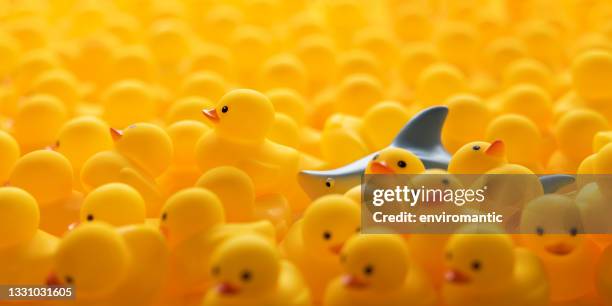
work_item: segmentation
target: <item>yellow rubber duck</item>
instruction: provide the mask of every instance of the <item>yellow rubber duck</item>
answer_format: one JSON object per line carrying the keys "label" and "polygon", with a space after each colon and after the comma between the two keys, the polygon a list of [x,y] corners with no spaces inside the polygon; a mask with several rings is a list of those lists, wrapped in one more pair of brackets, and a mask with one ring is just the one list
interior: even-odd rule
{"label": "yellow rubber duck", "polygon": [[[59,131],[59,135],[56,143],[52,146],[54,150],[65,156],[70,162],[74,171],[75,178],[78,178],[83,165],[90,157],[99,152],[110,150],[113,146],[113,141],[109,131],[108,125],[102,120],[92,116],[84,116],[74,118],[65,123]],[[77,180],[79,186],[81,181]]]}
{"label": "yellow rubber duck", "polygon": [[595,288],[595,270],[596,258],[600,255],[600,251],[593,241],[581,234],[584,230],[579,209],[574,200],[564,195],[548,194],[530,201],[523,210],[521,221],[521,232],[534,234],[520,236],[521,244],[533,251],[542,261],[547,272],[551,276],[550,281],[551,298],[553,302],[575,302],[594,294]]}
{"label": "yellow rubber duck", "polygon": [[229,92],[217,103],[215,108],[204,110],[204,114],[216,125],[212,132],[203,135],[196,146],[196,155],[200,169],[204,171],[222,165],[236,166],[247,173],[253,179],[257,196],[282,192],[287,183],[295,178],[298,166],[299,154],[294,149],[271,142],[266,136],[273,122],[274,114],[273,106],[267,97],[255,91],[246,89],[238,89]]}
{"label": "yellow rubber duck", "polygon": [[[583,160],[588,156],[593,153],[593,144],[594,138],[597,133],[609,130],[610,126],[607,119],[601,114],[595,111],[587,109],[575,109],[569,111],[559,118],[555,125],[555,134],[560,152],[573,161],[578,162]],[[576,169],[567,169],[571,171]]]}
{"label": "yellow rubber duck", "polygon": [[107,183],[116,182],[125,183],[135,188],[143,197],[147,206],[147,217],[157,216],[163,203],[163,197],[159,187],[154,179],[162,175],[171,164],[173,149],[171,139],[165,131],[156,125],[145,123],[137,123],[131,125],[124,130],[111,129],[110,133],[115,140],[114,150],[100,152],[90,157],[83,166],[81,173],[81,179],[84,189],[88,191]]}
{"label": "yellow rubber duck", "polygon": [[410,262],[408,249],[403,238],[397,235],[385,234],[375,235],[357,235],[348,240],[341,252],[340,257],[345,275],[336,278],[328,285],[325,291],[323,305],[335,306],[348,305],[436,305],[437,297],[433,287],[419,269]]}
{"label": "yellow rubber duck", "polygon": [[483,174],[492,169],[507,163],[504,141],[496,140],[490,143],[479,141],[466,144],[453,154],[449,163],[448,171],[453,174]]}
{"label": "yellow rubber duck", "polygon": [[344,114],[356,116],[361,116],[371,107],[384,99],[384,87],[377,79],[370,75],[366,74],[353,74],[355,75],[350,75],[341,81],[336,90],[334,102],[334,106],[337,111]]}
{"label": "yellow rubber duck", "polygon": [[524,57],[526,58],[519,58],[512,61],[506,66],[502,72],[502,83],[505,88],[510,88],[516,85],[525,84],[530,84],[541,88],[548,92],[552,92],[555,88],[553,73],[548,66],[541,62],[532,58]]}
{"label": "yellow rubber duck", "polygon": [[227,222],[244,222],[260,220],[267,220],[274,224],[279,237],[282,237],[287,230],[291,223],[293,218],[289,204],[285,198],[281,196],[264,196],[256,197],[254,185],[250,177],[243,171],[237,168],[229,166],[221,166],[210,170],[204,173],[197,181],[195,186],[207,189],[215,193],[223,205]]}
{"label": "yellow rubber duck", "polygon": [[[340,252],[346,241],[360,230],[360,208],[352,199],[342,195],[327,195],[313,201],[305,210],[302,218],[293,224],[281,245],[281,249],[285,257],[297,266],[302,273],[311,291],[313,302],[318,303],[322,302],[324,290],[328,283],[334,278],[342,274],[342,270],[339,259]],[[311,269],[315,266],[321,269]]]}
{"label": "yellow rubber duck", "polygon": [[56,237],[38,229],[40,216],[36,200],[29,194],[21,189],[13,187],[0,187],[0,231],[2,235],[0,239],[0,281],[4,284],[34,284],[43,285],[47,273],[51,271],[53,263],[53,257],[59,241]]}
{"label": "yellow rubber duck", "polygon": [[299,270],[288,261],[282,259],[275,245],[268,240],[256,235],[246,235],[233,238],[222,244],[217,248],[211,257],[209,266],[212,277],[217,285],[208,291],[202,305],[260,305],[264,306],[299,305],[307,306],[311,304],[310,292],[300,274]]}
{"label": "yellow rubber duck", "polygon": [[494,229],[482,228],[480,233],[474,233],[474,229],[462,229],[459,233],[452,236],[448,242],[445,253],[448,270],[445,276],[446,280],[442,290],[442,295],[446,305],[534,305],[547,305],[549,300],[549,285],[544,267],[539,259],[532,253],[524,249],[515,247],[510,237]]}
{"label": "yellow rubber duck", "polygon": [[365,170],[365,174],[419,174],[425,171],[425,166],[416,155],[409,151],[401,148],[390,147],[381,151],[376,155],[372,159],[368,164]]}
{"label": "yellow rubber duck", "polygon": [[206,71],[201,71],[199,72],[195,72],[185,77],[181,85],[180,86],[178,96],[181,97],[186,97],[195,96],[208,99],[212,101],[218,101],[228,90],[228,85],[224,79],[215,73]]}
{"label": "yellow rubber duck", "polygon": [[19,145],[15,139],[8,133],[4,131],[0,130],[0,184],[3,184],[7,182],[15,164],[21,155]]}
{"label": "yellow rubber duck", "polygon": [[374,151],[383,149],[389,145],[409,120],[412,117],[406,107],[399,103],[394,101],[384,101],[373,106],[364,113],[360,130],[360,134],[369,148]]}
{"label": "yellow rubber duck", "polygon": [[25,99],[19,106],[11,128],[13,135],[19,144],[23,153],[26,153],[35,150],[42,149],[55,144],[59,131],[68,118],[68,114],[65,106],[58,98],[48,95],[36,95]]}
{"label": "yellow rubber duck", "polygon": [[191,96],[179,99],[170,105],[167,111],[165,119],[166,124],[170,125],[178,121],[187,120],[192,120],[201,122],[207,125],[211,126],[210,121],[205,118],[203,118],[200,112],[203,109],[209,108],[215,105],[211,101],[205,98]]}
{"label": "yellow rubber duck", "polygon": [[157,180],[163,193],[166,197],[179,190],[193,186],[201,174],[196,162],[195,147],[198,141],[202,135],[210,131],[210,128],[202,122],[191,120],[181,120],[174,123],[167,127],[166,131],[171,139],[173,146],[173,158],[170,167]]}
{"label": "yellow rubber duck", "polygon": [[315,93],[329,85],[331,81],[335,79],[337,67],[337,56],[334,43],[328,36],[317,34],[311,34],[301,39],[296,48],[296,55],[304,65],[308,78],[309,84],[309,94]]}
{"label": "yellow rubber duck", "polygon": [[493,118],[492,112],[486,104],[478,96],[463,94],[450,96],[446,102],[448,106],[449,112],[444,124],[442,131],[442,142],[449,152],[454,153],[465,144],[485,137],[483,127],[488,125]]}
{"label": "yellow rubber duck", "polygon": [[149,122],[156,118],[158,107],[158,103],[155,99],[153,91],[145,83],[135,80],[127,80],[114,83],[107,89],[101,98],[101,103],[103,107],[103,112],[101,117],[112,127],[123,129],[136,122]]}
{"label": "yellow rubber duck", "polygon": [[249,223],[226,224],[223,207],[219,199],[214,193],[203,188],[188,188],[173,194],[166,202],[161,213],[159,229],[164,236],[170,251],[168,279],[164,291],[164,298],[176,301],[192,302],[201,299],[210,284],[209,270],[206,264],[213,250],[221,243],[229,238],[247,233],[252,233],[260,235],[271,241],[275,241],[275,231],[273,225],[266,221]]}
{"label": "yellow rubber duck", "polygon": [[542,129],[547,129],[552,121],[552,103],[549,94],[544,90],[536,85],[526,84],[520,84],[510,87],[503,95],[499,107],[501,112],[508,113],[512,113],[524,115],[538,125]]}
{"label": "yellow rubber duck", "polygon": [[9,179],[9,185],[21,188],[31,194],[37,201],[40,208],[41,219],[40,224],[41,229],[57,236],[62,236],[71,224],[79,219],[79,208],[83,198],[82,194],[73,189],[73,171],[69,161],[61,154],[51,150],[37,150],[24,155],[17,161]]}
{"label": "yellow rubber duck", "polygon": [[54,270],[47,278],[47,285],[71,285],[75,287],[76,305],[150,305],[157,297],[164,280],[168,253],[162,237],[156,229],[145,225],[134,225],[116,229],[109,225],[101,222],[93,222],[78,226],[63,237],[59,244],[55,258]]}
{"label": "yellow rubber duck", "polygon": [[288,88],[305,95],[307,91],[307,80],[306,71],[303,65],[298,58],[291,54],[281,54],[272,57],[264,63],[259,74],[259,88],[265,91],[277,88]]}
{"label": "yellow rubber duck", "polygon": [[612,75],[612,55],[609,51],[601,50],[592,50],[579,55],[573,60],[571,68],[573,87],[586,104],[592,107],[600,107],[604,105],[606,100],[612,98],[612,92],[604,81]]}
{"label": "yellow rubber duck", "polygon": [[80,216],[80,220],[82,223],[86,222],[101,221],[117,227],[132,224],[142,224],[145,222],[146,208],[144,201],[136,189],[126,184],[120,183],[110,183],[101,186],[93,190],[85,196],[81,207]]}
{"label": "yellow rubber duck", "polygon": [[542,157],[543,155],[542,143],[543,141],[541,133],[536,124],[526,117],[518,114],[505,114],[499,116],[491,121],[486,128],[486,139],[492,141],[498,139],[504,142],[507,146],[506,153],[508,162],[525,166],[537,173],[543,173]]}
{"label": "yellow rubber duck", "polygon": [[580,188],[575,198],[576,204],[580,210],[583,225],[586,233],[595,233],[589,237],[602,249],[604,249],[608,247],[612,241],[609,231],[610,225],[605,219],[611,212],[607,203],[605,194],[600,186],[597,182],[589,182]]}
{"label": "yellow rubber duck", "polygon": [[436,63],[429,66],[422,71],[417,80],[415,86],[415,101],[424,107],[436,105],[442,103],[451,96],[458,93],[462,93],[467,87],[465,77],[461,71],[452,65],[441,63]]}
{"label": "yellow rubber duck", "polygon": [[80,101],[80,88],[81,88],[76,79],[71,73],[63,70],[51,70],[43,73],[33,80],[27,93],[34,95],[38,94],[45,95],[51,95],[57,97],[62,102],[69,113],[72,113],[77,105]]}
{"label": "yellow rubber duck", "polygon": [[381,61],[371,53],[364,50],[352,50],[345,53],[341,54],[338,60],[338,69],[337,76],[338,80],[342,80],[354,75],[366,75],[371,77],[381,84],[386,84],[388,81],[388,77],[385,73]]}

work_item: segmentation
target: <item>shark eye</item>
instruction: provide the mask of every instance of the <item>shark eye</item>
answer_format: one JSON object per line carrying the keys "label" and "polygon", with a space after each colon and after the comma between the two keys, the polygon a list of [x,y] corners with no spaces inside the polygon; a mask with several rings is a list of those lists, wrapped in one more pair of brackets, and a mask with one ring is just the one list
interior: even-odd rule
{"label": "shark eye", "polygon": [[379,156],[379,154],[378,154],[374,155],[375,156],[371,159],[373,160],[377,160]]}
{"label": "shark eye", "polygon": [[368,276],[372,275],[374,271],[374,267],[373,266],[369,264],[370,265],[366,265],[363,270],[364,275]]}
{"label": "shark eye", "polygon": [[479,145],[475,145],[471,148],[475,151],[481,150],[480,149],[481,147]]}
{"label": "shark eye", "polygon": [[399,166],[397,167],[404,168],[407,166],[407,165],[405,161],[401,160],[399,161],[398,161],[397,165]]}
{"label": "shark eye", "polygon": [[325,185],[327,188],[331,188],[334,187],[335,183],[334,179],[333,178],[329,178],[327,179],[326,180]]}
{"label": "shark eye", "polygon": [[228,110],[228,106],[223,106],[221,110],[222,113],[227,113],[229,109]]}
{"label": "shark eye", "polygon": [[540,226],[539,225],[536,229],[536,234],[540,236],[542,236],[544,233],[544,229]]}

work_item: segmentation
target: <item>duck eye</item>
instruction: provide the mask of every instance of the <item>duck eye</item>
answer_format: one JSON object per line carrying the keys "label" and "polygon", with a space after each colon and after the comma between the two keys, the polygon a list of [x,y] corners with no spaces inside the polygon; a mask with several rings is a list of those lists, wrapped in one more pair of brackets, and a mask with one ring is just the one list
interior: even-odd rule
{"label": "duck eye", "polygon": [[93,221],[94,220],[94,216],[92,214],[88,214],[87,217],[87,221]]}
{"label": "duck eye", "polygon": [[480,270],[482,265],[480,261],[473,261],[471,265],[473,270],[477,271]]}
{"label": "duck eye", "polygon": [[401,160],[399,161],[398,161],[397,165],[399,166],[397,167],[404,168],[407,166],[407,165],[405,161]]}
{"label": "duck eye", "polygon": [[373,266],[371,265],[366,265],[363,270],[363,273],[367,276],[369,276],[373,274],[374,270]]}
{"label": "duck eye", "polygon": [[327,231],[326,230],[323,234],[324,241],[325,240],[330,240],[332,236],[331,232]]}
{"label": "duck eye", "polygon": [[221,110],[222,113],[227,113],[228,111],[228,106],[223,106]]}
{"label": "duck eye", "polygon": [[570,229],[570,235],[572,236],[576,236],[578,233],[578,229],[574,227]]}
{"label": "duck eye", "polygon": [[373,160],[377,160],[379,156],[379,154],[377,154],[371,159]]}
{"label": "duck eye", "polygon": [[242,281],[247,282],[251,280],[252,276],[251,272],[247,270],[246,270],[242,272],[240,278],[241,276]]}
{"label": "duck eye", "polygon": [[164,221],[167,219],[167,214],[168,213],[164,212],[161,217],[161,220]]}
{"label": "duck eye", "polygon": [[481,147],[479,145],[475,145],[471,148],[475,151],[481,150],[480,149]]}
{"label": "duck eye", "polygon": [[70,276],[65,276],[65,282],[68,284],[72,284],[74,281],[72,277]]}
{"label": "duck eye", "polygon": [[219,275],[220,271],[220,267],[219,266],[215,266],[211,271],[213,275]]}
{"label": "duck eye", "polygon": [[542,227],[538,226],[536,229],[536,234],[540,236],[542,236],[544,233],[544,229]]}
{"label": "duck eye", "polygon": [[445,179],[441,179],[443,180],[441,181],[443,185],[449,185],[450,181],[446,178],[443,178]]}
{"label": "duck eye", "polygon": [[334,179],[330,178],[328,178],[327,180],[326,178],[325,186],[328,188],[332,188],[334,185]]}
{"label": "duck eye", "polygon": [[356,230],[357,234],[358,233],[361,231],[361,227],[357,227]]}

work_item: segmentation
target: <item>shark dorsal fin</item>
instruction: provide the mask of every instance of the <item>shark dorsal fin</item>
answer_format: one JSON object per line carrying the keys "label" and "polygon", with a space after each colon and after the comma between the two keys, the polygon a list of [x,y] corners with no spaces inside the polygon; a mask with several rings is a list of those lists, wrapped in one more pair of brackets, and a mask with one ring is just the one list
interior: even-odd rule
{"label": "shark dorsal fin", "polygon": [[441,133],[444,122],[448,113],[448,108],[441,106],[437,106],[426,109],[414,116],[402,129],[393,141],[393,146],[408,148],[431,149],[441,146]]}

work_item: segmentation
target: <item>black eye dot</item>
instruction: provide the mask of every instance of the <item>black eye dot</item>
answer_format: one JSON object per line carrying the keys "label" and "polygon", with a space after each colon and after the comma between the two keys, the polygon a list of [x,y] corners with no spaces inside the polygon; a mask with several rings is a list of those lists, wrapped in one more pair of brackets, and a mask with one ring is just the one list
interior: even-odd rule
{"label": "black eye dot", "polygon": [[92,214],[88,214],[87,217],[87,221],[93,221],[94,220],[94,216]]}
{"label": "black eye dot", "polygon": [[361,231],[361,227],[357,227],[356,230],[357,234],[358,233]]}
{"label": "black eye dot", "polygon": [[326,230],[323,234],[323,238],[326,240],[330,240],[332,236],[331,232],[327,231]]}
{"label": "black eye dot", "polygon": [[480,149],[481,147],[479,145],[475,145],[471,148],[475,151],[481,150]]}
{"label": "black eye dot", "polygon": [[376,154],[373,158],[372,160],[377,160],[379,156],[379,154]]}
{"label": "black eye dot", "polygon": [[241,277],[242,281],[246,282],[251,280],[252,276],[251,272],[247,270],[241,273]]}
{"label": "black eye dot", "polygon": [[65,282],[68,284],[72,284],[74,281],[72,277],[70,276],[65,276]]}
{"label": "black eye dot", "polygon": [[573,227],[575,228],[571,228],[570,230],[570,234],[571,236],[575,236],[579,233],[578,232],[577,228]]}
{"label": "black eye dot", "polygon": [[228,111],[228,106],[223,106],[221,110],[222,113],[227,113]]}
{"label": "black eye dot", "polygon": [[328,188],[331,187],[331,184],[328,180],[325,184],[327,188],[328,186]]}
{"label": "black eye dot", "polygon": [[450,182],[447,178],[443,178],[445,179],[441,179],[443,180],[441,181],[443,185],[449,185],[450,183]]}
{"label": "black eye dot", "polygon": [[482,265],[480,261],[473,261],[471,265],[473,270],[477,271],[481,269]]}
{"label": "black eye dot", "polygon": [[367,276],[368,276],[372,275],[374,271],[374,267],[371,265],[366,265],[363,270],[363,273]]}
{"label": "black eye dot", "polygon": [[219,275],[220,271],[220,267],[218,266],[214,266],[216,267],[213,267],[212,271],[211,271],[213,275]]}
{"label": "black eye dot", "polygon": [[536,234],[540,236],[542,236],[544,233],[544,229],[541,227],[537,227],[536,230]]}
{"label": "black eye dot", "polygon": [[161,217],[161,220],[164,221],[167,219],[167,214],[168,213],[164,212]]}
{"label": "black eye dot", "polygon": [[398,161],[397,165],[399,166],[397,167],[404,168],[407,166],[407,165],[405,161],[401,160],[399,161]]}

